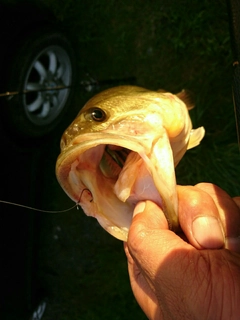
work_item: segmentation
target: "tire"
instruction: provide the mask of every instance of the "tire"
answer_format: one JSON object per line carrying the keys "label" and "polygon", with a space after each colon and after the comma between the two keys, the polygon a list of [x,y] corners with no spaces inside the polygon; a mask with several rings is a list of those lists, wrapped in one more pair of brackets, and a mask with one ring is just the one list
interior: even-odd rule
{"label": "tire", "polygon": [[[22,41],[8,68],[7,85],[6,84],[7,91],[20,93],[9,97],[4,108],[4,117],[3,121],[6,126],[19,135],[25,137],[41,137],[53,131],[60,123],[68,109],[73,95],[73,87],[75,83],[75,56],[70,44],[66,38],[60,33],[46,29],[43,31],[36,31]],[[68,87],[60,90],[53,89],[57,87]],[[29,93],[23,94],[24,91],[33,91]]]}

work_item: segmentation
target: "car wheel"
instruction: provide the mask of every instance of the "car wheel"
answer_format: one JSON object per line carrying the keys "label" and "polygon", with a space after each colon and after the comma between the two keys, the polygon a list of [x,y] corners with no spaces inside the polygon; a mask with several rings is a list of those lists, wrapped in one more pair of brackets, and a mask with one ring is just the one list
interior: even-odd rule
{"label": "car wheel", "polygon": [[69,106],[73,93],[73,88],[75,81],[75,59],[73,50],[69,42],[62,34],[48,30],[35,32],[22,41],[8,68],[7,85],[7,91],[15,93],[7,98],[6,105],[4,109],[4,123],[15,132],[24,136],[31,137],[39,137],[47,134],[53,130],[61,121]]}

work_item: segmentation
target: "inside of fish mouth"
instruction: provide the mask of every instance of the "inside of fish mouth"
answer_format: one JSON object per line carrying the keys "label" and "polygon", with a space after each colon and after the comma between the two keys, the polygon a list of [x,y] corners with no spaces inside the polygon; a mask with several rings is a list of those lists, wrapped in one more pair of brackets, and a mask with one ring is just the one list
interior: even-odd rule
{"label": "inside of fish mouth", "polygon": [[103,175],[108,178],[117,178],[121,171],[130,152],[132,152],[132,151],[126,148],[120,146],[110,145],[106,145],[100,162],[99,167]]}

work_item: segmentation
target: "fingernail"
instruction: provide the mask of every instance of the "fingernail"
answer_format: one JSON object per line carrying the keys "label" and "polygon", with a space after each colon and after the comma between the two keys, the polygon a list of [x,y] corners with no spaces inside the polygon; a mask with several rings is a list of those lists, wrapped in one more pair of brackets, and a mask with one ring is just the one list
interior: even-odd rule
{"label": "fingernail", "polygon": [[230,250],[231,251],[237,252],[240,253],[240,237],[227,237],[225,241],[225,248]]}
{"label": "fingernail", "polygon": [[224,246],[224,235],[221,227],[218,221],[218,219],[212,216],[207,216],[209,217],[198,217],[193,221],[192,225],[192,229],[193,235],[195,239],[199,244],[201,246],[205,248],[214,249],[220,248]]}
{"label": "fingernail", "polygon": [[144,211],[146,204],[146,202],[145,201],[142,201],[138,202],[134,209],[133,213],[133,217],[140,213]]}

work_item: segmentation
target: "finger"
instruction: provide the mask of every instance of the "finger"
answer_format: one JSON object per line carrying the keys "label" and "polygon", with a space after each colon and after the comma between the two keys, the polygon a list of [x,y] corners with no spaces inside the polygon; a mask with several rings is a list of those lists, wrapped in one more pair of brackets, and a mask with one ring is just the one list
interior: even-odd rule
{"label": "finger", "polygon": [[146,274],[151,270],[151,276],[153,276],[152,271],[155,269],[156,273],[160,263],[164,261],[164,257],[179,248],[188,250],[193,248],[173,232],[169,230],[166,218],[162,210],[154,203],[150,201],[145,202],[140,202],[135,208],[133,217],[128,236],[128,240],[127,242],[129,251],[132,257]]}
{"label": "finger", "polygon": [[240,252],[240,211],[239,207],[240,201],[240,196],[233,199],[223,190],[217,186],[209,183],[201,183],[195,186],[200,189],[205,190],[209,194],[210,194],[213,199],[217,205],[220,217],[225,233],[225,243],[224,247],[228,249],[236,252]]}
{"label": "finger", "polygon": [[[144,277],[145,281],[156,297],[162,313],[165,317],[169,312],[169,303],[174,309],[174,301],[178,300],[182,293],[182,281],[174,281],[182,274],[194,274],[196,262],[196,253],[194,248],[173,232],[168,229],[168,223],[162,210],[154,203],[150,201],[140,202],[136,207],[129,231],[127,244],[129,252],[135,264],[141,272],[141,276]],[[129,261],[129,272],[132,278],[135,271]],[[144,289],[149,296],[149,292],[144,286]]]}
{"label": "finger", "polygon": [[[148,263],[148,254],[145,254],[145,250],[146,245],[156,249],[156,245],[159,246],[159,234],[161,231],[161,240],[162,244],[161,249],[166,251],[173,246],[177,245],[179,241],[182,242],[182,240],[172,232],[169,229],[167,221],[165,216],[161,208],[160,208],[154,203],[150,201],[143,202],[138,203],[134,211],[133,217],[128,236],[128,246],[131,254],[134,258],[136,254],[140,256],[138,260],[147,259],[142,261],[142,264]],[[144,255],[141,255],[141,248],[144,252]]]}
{"label": "finger", "polygon": [[155,295],[153,291],[148,284],[146,280],[143,276],[140,270],[137,266],[130,254],[128,248],[127,243],[124,243],[124,249],[127,257],[128,263],[128,271],[132,290],[137,301],[143,311],[149,319],[161,319],[159,306]]}
{"label": "finger", "polygon": [[177,186],[178,197],[179,201],[179,222],[184,233],[188,240],[195,248],[200,249],[218,249],[224,247],[224,243],[225,239],[223,226],[222,226],[220,218],[218,209],[212,197],[208,193],[201,189],[194,186]]}

